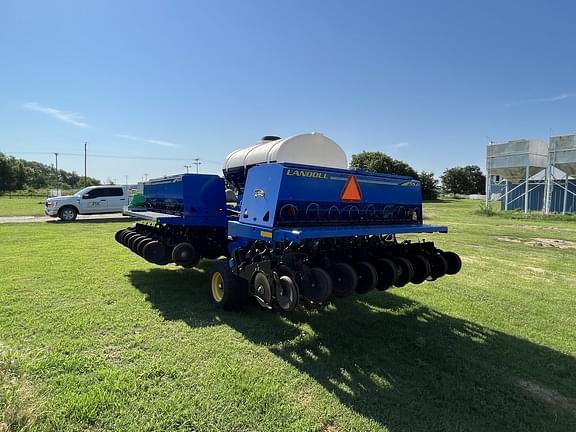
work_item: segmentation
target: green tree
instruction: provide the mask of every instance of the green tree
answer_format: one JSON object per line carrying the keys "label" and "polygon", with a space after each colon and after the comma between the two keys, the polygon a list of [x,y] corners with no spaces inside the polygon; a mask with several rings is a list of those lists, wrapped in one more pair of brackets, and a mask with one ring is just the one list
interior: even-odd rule
{"label": "green tree", "polygon": [[13,165],[13,169],[14,187],[16,190],[20,190],[24,189],[27,183],[27,175],[28,173],[25,164],[21,160],[17,160]]}
{"label": "green tree", "polygon": [[409,176],[414,178],[418,178],[417,172],[410,166],[406,163],[402,161],[394,159],[382,152],[374,152],[362,151],[361,153],[352,155],[352,160],[350,166],[354,168],[360,168],[372,172],[385,173]]}
{"label": "green tree", "polygon": [[457,167],[446,169],[441,177],[443,191],[447,193],[463,194],[467,195],[472,194],[479,194],[484,193],[486,178],[479,167],[475,165],[471,165],[463,167]]}
{"label": "green tree", "polygon": [[352,159],[350,165],[353,168],[359,168],[370,172],[387,173],[408,176],[421,181],[423,199],[431,200],[437,198],[439,190],[438,182],[434,177],[434,173],[422,171],[419,175],[410,165],[402,161],[397,160],[381,152],[369,151],[362,151],[361,153],[352,155]]}
{"label": "green tree", "polygon": [[[0,192],[22,190],[26,188],[39,189],[50,186],[55,186],[55,180],[56,176],[53,167],[37,162],[20,159],[16,159],[0,153]],[[84,186],[84,178],[73,172],[68,172],[63,170],[59,170],[59,179],[61,187],[74,189]],[[99,180],[89,177],[87,179],[87,185],[96,185],[100,184]]]}
{"label": "green tree", "polygon": [[0,191],[10,191],[13,187],[14,179],[12,165],[10,158],[6,157],[4,154],[0,153]]}
{"label": "green tree", "polygon": [[428,200],[434,200],[438,198],[440,188],[439,183],[432,172],[421,171],[418,175],[418,179],[419,179],[421,183],[423,199]]}

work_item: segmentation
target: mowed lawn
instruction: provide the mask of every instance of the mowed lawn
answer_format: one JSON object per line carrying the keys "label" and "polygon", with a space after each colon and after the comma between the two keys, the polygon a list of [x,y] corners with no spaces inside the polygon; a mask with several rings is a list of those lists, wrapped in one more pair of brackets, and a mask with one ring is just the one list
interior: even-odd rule
{"label": "mowed lawn", "polygon": [[0,217],[5,216],[35,216],[44,215],[45,203],[45,198],[37,197],[18,197],[0,196]]}
{"label": "mowed lawn", "polygon": [[576,223],[490,218],[472,214],[478,202],[451,201],[426,205],[429,223],[447,223],[451,232],[446,235],[425,235],[443,248],[461,253],[465,266],[460,274],[429,283],[338,300],[324,311],[297,311],[286,315],[252,306],[236,314],[214,310],[208,297],[208,273],[212,262],[204,262],[198,271],[151,265],[114,241],[113,232],[127,225],[118,222],[60,224],[0,224],[0,431],[392,431],[576,431]]}

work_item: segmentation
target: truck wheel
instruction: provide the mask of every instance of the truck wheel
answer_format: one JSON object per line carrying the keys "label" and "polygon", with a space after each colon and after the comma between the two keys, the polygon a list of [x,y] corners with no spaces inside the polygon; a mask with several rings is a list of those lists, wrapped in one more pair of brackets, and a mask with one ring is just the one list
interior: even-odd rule
{"label": "truck wheel", "polygon": [[217,308],[225,310],[236,310],[241,308],[245,304],[248,297],[248,286],[247,281],[233,274],[229,268],[226,262],[218,263],[212,272],[210,277],[211,297]]}
{"label": "truck wheel", "polygon": [[76,208],[72,206],[64,206],[59,210],[58,215],[61,220],[65,222],[67,222],[74,221],[77,217],[78,212]]}

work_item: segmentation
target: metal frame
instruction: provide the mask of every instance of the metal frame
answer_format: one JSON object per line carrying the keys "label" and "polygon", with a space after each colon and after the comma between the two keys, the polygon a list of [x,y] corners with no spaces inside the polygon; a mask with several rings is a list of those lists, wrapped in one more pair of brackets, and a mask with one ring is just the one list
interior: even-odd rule
{"label": "metal frame", "polygon": [[[566,213],[568,193],[569,193],[576,197],[576,194],[568,189],[569,180],[570,178],[569,174],[565,173],[564,182],[564,187],[560,183],[561,179],[557,179],[554,175],[554,170],[557,169],[562,172],[555,166],[557,161],[557,154],[562,151],[573,151],[573,149],[567,149],[557,150],[555,147],[555,141],[550,138],[548,164],[546,179],[545,196],[545,204],[543,210],[545,214],[549,214],[551,211],[552,197],[554,185],[558,185],[564,190],[562,214]],[[554,157],[550,158],[553,153]]]}
{"label": "metal frame", "polygon": [[265,228],[258,226],[235,221],[228,221],[228,234],[232,237],[239,237],[257,240],[290,241],[298,243],[308,239],[335,238],[375,235],[405,234],[416,233],[447,233],[449,229],[445,226],[421,224],[398,225],[400,224],[361,226],[356,225],[343,227],[305,227],[283,228]]}

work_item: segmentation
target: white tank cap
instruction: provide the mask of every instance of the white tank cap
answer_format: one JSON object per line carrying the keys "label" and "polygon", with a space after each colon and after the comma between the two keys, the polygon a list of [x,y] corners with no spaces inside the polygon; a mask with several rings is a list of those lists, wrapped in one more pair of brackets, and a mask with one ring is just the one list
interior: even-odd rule
{"label": "white tank cap", "polygon": [[248,167],[256,164],[278,162],[287,162],[344,169],[348,168],[347,158],[345,153],[337,143],[319,132],[312,132],[281,139],[276,137],[267,136],[254,146],[234,151],[225,158],[224,171],[240,167]]}

